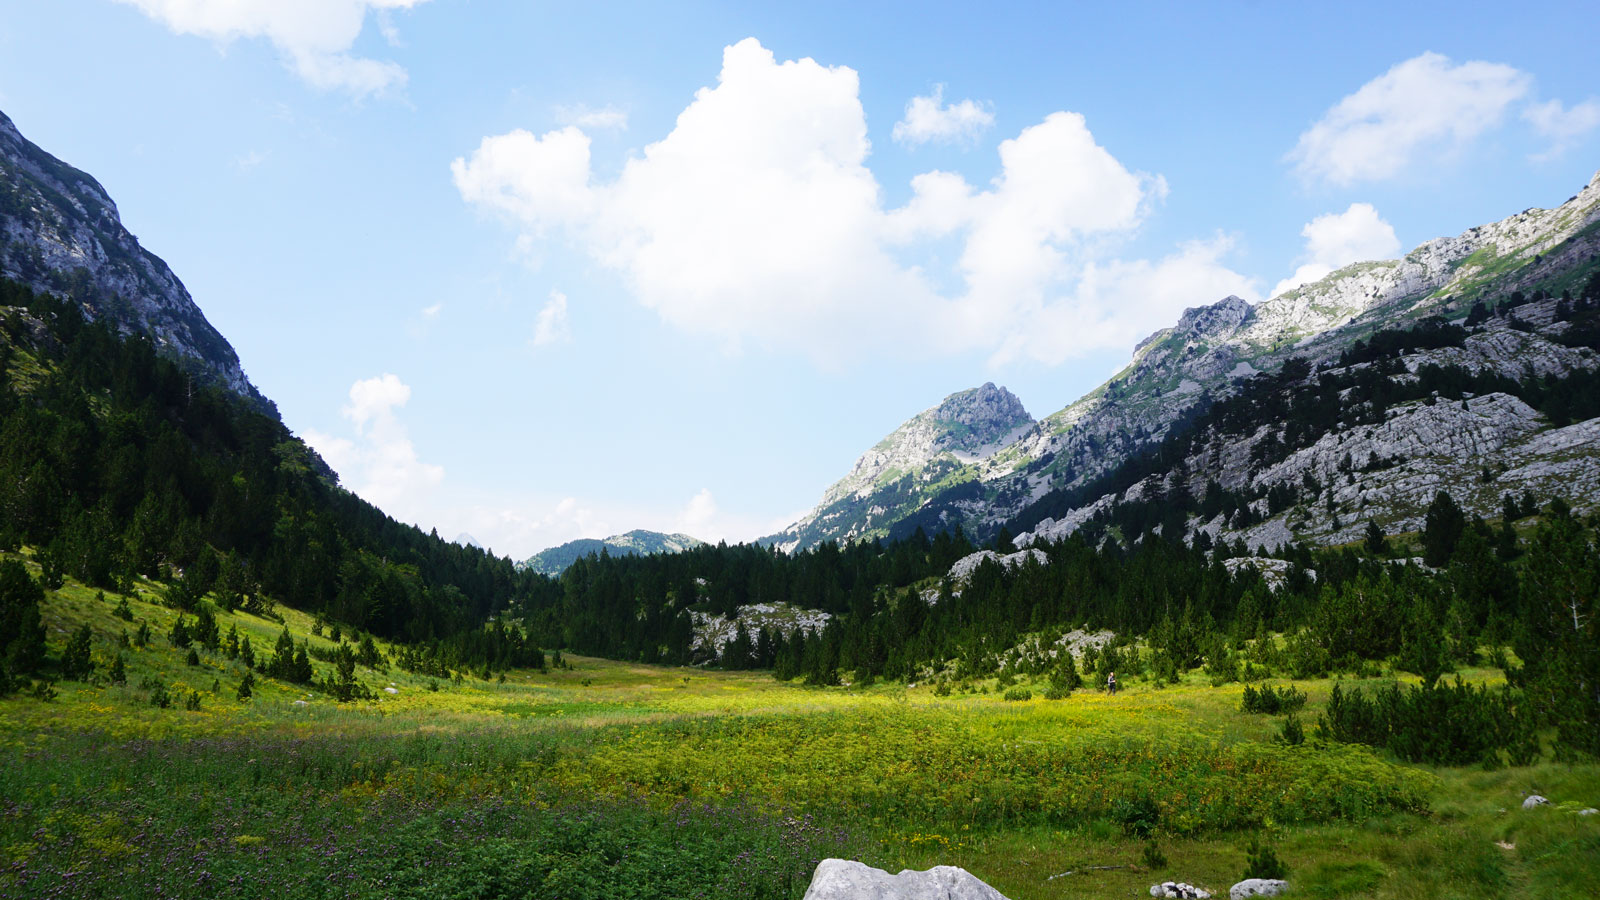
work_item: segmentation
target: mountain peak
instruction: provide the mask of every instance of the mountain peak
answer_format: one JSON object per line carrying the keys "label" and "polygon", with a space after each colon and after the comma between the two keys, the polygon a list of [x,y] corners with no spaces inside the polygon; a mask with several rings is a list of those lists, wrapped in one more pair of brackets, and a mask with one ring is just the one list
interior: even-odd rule
{"label": "mountain peak", "polygon": [[176,275],[125,228],[115,203],[95,178],[59,160],[24,137],[9,117],[0,111],[0,274],[39,291],[73,299],[90,320],[108,320],[123,334],[145,334],[162,353],[183,360],[197,374],[245,398],[267,412],[272,409],[247,378],[231,345],[209,322]]}
{"label": "mountain peak", "polygon": [[946,430],[946,436],[950,446],[975,452],[981,446],[992,442],[1024,424],[1031,424],[1033,420],[1017,397],[1006,389],[988,381],[980,387],[951,394],[926,414],[931,420],[956,427]]}
{"label": "mountain peak", "polygon": [[637,529],[622,534],[600,539],[581,538],[543,551],[518,564],[518,568],[528,569],[547,575],[559,575],[576,562],[591,554],[607,553],[611,555],[646,555],[682,552],[704,544],[699,539],[680,533],[669,534]]}

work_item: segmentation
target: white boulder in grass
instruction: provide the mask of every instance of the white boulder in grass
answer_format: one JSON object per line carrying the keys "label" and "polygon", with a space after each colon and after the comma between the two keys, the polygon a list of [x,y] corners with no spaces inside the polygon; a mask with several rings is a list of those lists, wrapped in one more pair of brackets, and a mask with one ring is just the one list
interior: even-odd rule
{"label": "white boulder in grass", "polygon": [[393,695],[397,695],[399,692],[397,688],[393,687],[385,687],[384,689],[386,693]]}
{"label": "white boulder in grass", "polygon": [[1546,798],[1540,795],[1535,794],[1527,797],[1522,803],[1522,808],[1526,810],[1535,808],[1540,806],[1547,805],[1550,801]]}
{"label": "white boulder in grass", "polygon": [[904,870],[896,876],[859,862],[839,859],[824,859],[817,868],[803,900],[1007,900],[1002,894],[961,868],[948,866],[938,866],[925,871]]}
{"label": "white boulder in grass", "polygon": [[1285,893],[1288,888],[1288,882],[1280,879],[1271,879],[1251,878],[1239,882],[1232,886],[1229,894],[1230,900],[1243,900],[1254,897],[1275,897]]}

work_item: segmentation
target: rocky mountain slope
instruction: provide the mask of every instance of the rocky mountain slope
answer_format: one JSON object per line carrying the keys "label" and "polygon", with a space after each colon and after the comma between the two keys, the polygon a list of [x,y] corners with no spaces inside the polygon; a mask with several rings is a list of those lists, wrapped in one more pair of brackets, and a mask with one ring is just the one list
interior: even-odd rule
{"label": "rocky mountain slope", "polygon": [[634,530],[623,534],[601,539],[578,539],[543,551],[516,565],[518,569],[529,569],[540,574],[559,575],[578,560],[591,554],[598,554],[603,550],[611,555],[648,555],[662,553],[678,553],[700,545],[704,542],[688,535],[675,533],[669,534],[643,530]]}
{"label": "rocky mountain slope", "polygon": [[827,540],[850,540],[878,535],[929,500],[972,480],[973,469],[1026,432],[1035,422],[1015,395],[988,382],[981,387],[953,394],[906,422],[860,457],[846,476],[827,489],[817,507],[798,522],[764,542],[776,543],[785,550],[810,547]]}
{"label": "rocky mountain slope", "polygon": [[60,161],[23,137],[9,118],[0,112],[0,274],[36,289],[75,299],[91,321],[109,317],[123,334],[144,333],[165,353],[192,364],[192,371],[269,411],[272,407],[249,382],[231,345],[207,320],[184,286],[163,261],[145,249],[123,225],[114,201],[94,178]]}
{"label": "rocky mountain slope", "polygon": [[[1312,367],[1330,364],[1357,341],[1431,317],[1464,318],[1475,303],[1496,301],[1543,286],[1554,295],[1577,282],[1600,250],[1600,177],[1599,173],[1582,191],[1554,209],[1532,209],[1457,236],[1429,241],[1398,260],[1357,263],[1255,306],[1235,296],[1185,312],[1176,325],[1153,334],[1136,345],[1131,363],[1108,382],[1067,407],[1012,434],[989,452],[970,459],[949,458],[922,473],[918,491],[852,477],[838,483],[814,512],[778,537],[784,546],[808,547],[823,539],[905,535],[920,526],[932,530],[957,526],[982,539],[1049,498],[1083,489],[1160,442],[1218,400],[1236,392],[1258,374],[1278,372],[1289,358],[1305,359]],[[1581,353],[1551,340],[1562,328],[1551,321],[1551,334],[1530,334],[1521,324],[1484,328],[1461,347],[1441,348],[1439,358],[1413,359],[1407,365],[1454,363],[1481,371],[1551,375],[1585,364]],[[1553,316],[1553,302],[1523,314]],[[856,465],[859,471],[874,457],[871,452]],[[839,502],[840,487],[848,488],[846,502]]]}

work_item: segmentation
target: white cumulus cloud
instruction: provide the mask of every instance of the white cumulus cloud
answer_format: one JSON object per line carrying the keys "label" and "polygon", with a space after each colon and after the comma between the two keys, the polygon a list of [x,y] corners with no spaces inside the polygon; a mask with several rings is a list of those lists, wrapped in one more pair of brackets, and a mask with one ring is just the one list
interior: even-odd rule
{"label": "white cumulus cloud", "polygon": [[1479,61],[1455,64],[1440,54],[1428,52],[1398,64],[1340,101],[1302,135],[1289,157],[1302,177],[1343,185],[1387,179],[1402,173],[1419,155],[1458,148],[1501,122],[1508,107],[1529,93],[1532,77],[1508,65]]}
{"label": "white cumulus cloud", "polygon": [[430,493],[444,478],[444,467],[420,462],[405,425],[395,413],[409,402],[412,390],[395,375],[386,373],[378,377],[355,381],[348,393],[349,403],[341,409],[342,416],[353,424],[355,439],[308,430],[303,437],[340,475],[346,487],[397,518],[418,523],[427,518]]}
{"label": "white cumulus cloud", "polygon": [[904,117],[892,127],[894,140],[913,146],[933,141],[948,143],[972,141],[994,124],[993,114],[984,106],[970,99],[947,105],[943,103],[943,85],[936,85],[931,95],[914,97],[906,106]]}
{"label": "white cumulus cloud", "polygon": [[1291,276],[1279,282],[1273,289],[1270,296],[1276,296],[1301,285],[1319,280],[1339,268],[1354,262],[1392,258],[1402,247],[1391,225],[1383,219],[1372,205],[1365,203],[1352,203],[1344,213],[1330,213],[1317,217],[1303,227],[1301,233],[1306,239],[1306,249],[1301,263]]}
{"label": "white cumulus cloud", "polygon": [[[638,300],[684,331],[712,336],[735,348],[746,342],[798,349],[830,367],[872,354],[898,355],[984,351],[999,361],[1020,357],[1052,361],[1107,347],[1122,347],[1187,306],[1215,300],[1218,283],[1249,292],[1246,280],[1222,266],[1220,244],[1180,250],[1170,261],[1120,261],[1114,253],[1168,190],[1163,178],[1130,171],[1094,139],[1082,115],[1058,111],[999,145],[999,173],[981,190],[951,172],[929,172],[912,179],[913,196],[903,208],[885,209],[882,187],[866,164],[870,149],[856,71],[805,60],[779,62],[753,38],[726,48],[717,85],[699,90],[670,133],[627,161],[616,179],[602,183],[592,174],[589,137],[575,125],[538,135],[520,130],[484,138],[475,152],[452,163],[454,181],[465,202],[515,221],[528,245],[560,234],[623,277]],[[1108,303],[1111,275],[1171,272],[1187,266],[1189,290],[1176,279],[1134,302]],[[925,267],[936,243],[956,240],[960,257],[946,263],[959,288],[950,288]],[[1064,324],[1078,319],[1096,323],[1078,331]]]}
{"label": "white cumulus cloud", "polygon": [[340,89],[361,97],[403,87],[408,75],[397,63],[352,56],[349,51],[364,27],[369,11],[378,13],[380,28],[391,45],[400,43],[390,15],[395,10],[411,8],[428,0],[117,0],[133,6],[178,34],[201,36],[223,44],[239,39],[264,38],[271,42],[295,73],[318,89]]}
{"label": "white cumulus cloud", "polygon": [[533,346],[544,346],[549,344],[570,342],[572,339],[568,317],[568,301],[566,295],[556,290],[552,290],[545,304],[541,309],[536,320],[534,337],[532,339]]}

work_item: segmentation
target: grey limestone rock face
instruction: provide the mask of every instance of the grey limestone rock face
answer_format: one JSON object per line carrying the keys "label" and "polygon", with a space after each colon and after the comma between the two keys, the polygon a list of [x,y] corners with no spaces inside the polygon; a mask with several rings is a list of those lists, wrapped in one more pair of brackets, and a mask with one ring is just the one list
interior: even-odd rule
{"label": "grey limestone rock face", "polygon": [[938,866],[925,871],[904,870],[895,876],[859,862],[839,859],[827,859],[820,862],[803,900],[1007,900],[1002,894],[963,869],[949,866]]}
{"label": "grey limestone rock face", "polygon": [[1289,885],[1286,881],[1278,879],[1265,879],[1253,878],[1241,881],[1232,886],[1229,894],[1230,900],[1243,900],[1254,897],[1273,897],[1281,895],[1287,891]]}

